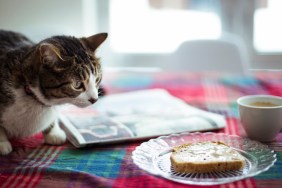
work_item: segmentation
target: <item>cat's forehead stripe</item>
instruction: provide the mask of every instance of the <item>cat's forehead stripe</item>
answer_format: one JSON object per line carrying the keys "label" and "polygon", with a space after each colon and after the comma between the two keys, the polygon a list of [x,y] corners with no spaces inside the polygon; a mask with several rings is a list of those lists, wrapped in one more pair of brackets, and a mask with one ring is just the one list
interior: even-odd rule
{"label": "cat's forehead stripe", "polygon": [[62,49],[61,48],[61,53],[66,56],[74,57],[77,63],[81,63],[85,62],[90,59],[85,51],[85,49],[79,40],[73,37],[59,36],[55,36],[54,38],[53,36],[51,41],[55,43],[55,45],[59,45]]}

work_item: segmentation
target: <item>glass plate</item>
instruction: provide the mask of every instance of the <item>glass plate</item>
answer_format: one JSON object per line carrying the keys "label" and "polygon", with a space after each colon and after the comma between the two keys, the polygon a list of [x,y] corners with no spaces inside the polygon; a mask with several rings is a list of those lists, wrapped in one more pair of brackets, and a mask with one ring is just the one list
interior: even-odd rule
{"label": "glass plate", "polygon": [[[221,133],[189,133],[175,134],[167,136],[162,136],[143,143],[134,150],[132,154],[132,157],[135,164],[142,169],[150,173],[179,183],[199,185],[214,185],[228,183],[232,182],[256,175],[269,169],[276,162],[276,155],[273,150],[264,145],[259,142],[233,135],[229,135]],[[173,167],[171,167],[170,157],[173,147],[186,143],[191,143],[202,142],[205,141],[221,141],[232,147],[244,156],[246,161],[246,165],[242,170],[234,171],[228,171],[213,173],[179,173],[174,171]]]}

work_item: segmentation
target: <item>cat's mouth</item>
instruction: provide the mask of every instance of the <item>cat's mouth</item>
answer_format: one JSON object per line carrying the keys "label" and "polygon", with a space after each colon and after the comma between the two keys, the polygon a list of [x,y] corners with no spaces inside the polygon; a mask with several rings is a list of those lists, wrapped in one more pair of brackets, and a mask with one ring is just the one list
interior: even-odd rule
{"label": "cat's mouth", "polygon": [[34,92],[30,89],[29,85],[25,85],[24,88],[26,94],[30,96],[35,100],[42,105],[46,106],[50,106],[46,104],[39,99]]}

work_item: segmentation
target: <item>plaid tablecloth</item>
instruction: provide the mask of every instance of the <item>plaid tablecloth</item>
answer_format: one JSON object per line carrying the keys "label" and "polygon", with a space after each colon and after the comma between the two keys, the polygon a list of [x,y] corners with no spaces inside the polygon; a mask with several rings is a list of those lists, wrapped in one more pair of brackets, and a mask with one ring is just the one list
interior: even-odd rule
{"label": "plaid tablecloth", "polygon": [[[159,177],[153,176],[138,168],[133,162],[131,158],[132,152],[141,142],[128,143],[111,145],[79,149],[74,148],[70,143],[60,146],[51,146],[43,144],[42,134],[40,134],[21,140],[16,140],[12,141],[14,149],[12,153],[6,156],[0,156],[0,187],[67,187],[124,187],[129,188],[148,187],[199,187],[172,182]],[[104,76],[103,84],[108,94],[152,88],[162,88],[166,89],[173,95],[182,99],[190,104],[205,110],[222,114],[226,116],[228,125],[225,129],[218,131],[229,134],[242,135],[244,134],[239,121],[236,100],[240,96],[251,94],[268,94],[282,96],[282,73],[261,73],[251,76],[236,76],[215,74],[185,73],[109,73]],[[267,171],[254,177],[231,183],[212,187],[232,188],[235,187],[282,187],[282,135],[281,133],[273,143],[266,143],[275,150],[277,155],[277,161],[274,166]]]}

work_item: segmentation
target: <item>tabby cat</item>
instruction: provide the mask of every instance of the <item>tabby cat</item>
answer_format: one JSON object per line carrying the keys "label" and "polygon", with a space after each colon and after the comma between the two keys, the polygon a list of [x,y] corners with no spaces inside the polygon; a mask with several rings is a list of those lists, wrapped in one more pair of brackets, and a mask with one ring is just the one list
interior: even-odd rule
{"label": "tabby cat", "polygon": [[81,107],[85,107],[94,103],[98,98],[98,90],[102,77],[100,60],[95,56],[95,51],[107,37],[107,33],[101,33],[85,38],[78,38],[67,36],[55,36],[44,40],[36,44],[23,35],[15,32],[0,30],[0,155],[4,155],[8,154],[13,150],[9,139],[26,137],[42,131],[45,143],[53,145],[60,145],[65,142],[66,136],[59,126],[57,120],[57,109],[59,105],[69,103]]}

